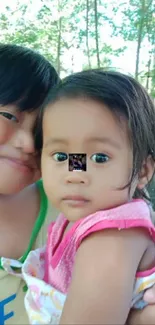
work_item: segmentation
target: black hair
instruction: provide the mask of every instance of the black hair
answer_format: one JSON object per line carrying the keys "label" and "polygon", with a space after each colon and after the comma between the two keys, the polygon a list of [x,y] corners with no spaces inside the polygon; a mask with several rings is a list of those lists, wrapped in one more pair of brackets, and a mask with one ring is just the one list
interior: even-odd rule
{"label": "black hair", "polygon": [[[143,162],[150,154],[155,161],[155,109],[152,101],[145,89],[132,77],[118,72],[110,71],[106,71],[99,69],[90,70],[79,72],[71,75],[63,79],[53,90],[48,97],[47,102],[53,103],[63,98],[88,98],[99,102],[107,106],[117,117],[120,121],[120,117],[124,117],[127,121],[128,125],[131,144],[133,148],[133,170],[130,182],[126,186],[130,187],[133,180],[139,173],[142,167]],[[145,191],[141,190],[136,190],[135,197],[142,197],[148,199]]]}
{"label": "black hair", "polygon": [[[59,79],[57,72],[54,68],[43,56],[36,52],[28,48],[11,44],[0,44],[0,105],[4,106],[12,104],[15,104],[20,111],[33,111],[41,107],[47,96],[49,92],[54,85],[58,83]],[[42,141],[38,133],[36,140],[36,146],[40,147]]]}

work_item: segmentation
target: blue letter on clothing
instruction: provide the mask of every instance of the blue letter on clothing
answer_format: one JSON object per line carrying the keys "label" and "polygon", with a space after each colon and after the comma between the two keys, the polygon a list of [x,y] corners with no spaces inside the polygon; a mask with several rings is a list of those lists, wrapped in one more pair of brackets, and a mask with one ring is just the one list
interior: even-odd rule
{"label": "blue letter on clothing", "polygon": [[6,314],[5,313],[4,309],[6,304],[8,304],[8,303],[16,298],[16,294],[15,294],[13,295],[12,295],[9,297],[1,301],[0,302],[0,325],[5,325],[5,321],[10,318],[14,316],[14,312],[12,310],[10,313]]}

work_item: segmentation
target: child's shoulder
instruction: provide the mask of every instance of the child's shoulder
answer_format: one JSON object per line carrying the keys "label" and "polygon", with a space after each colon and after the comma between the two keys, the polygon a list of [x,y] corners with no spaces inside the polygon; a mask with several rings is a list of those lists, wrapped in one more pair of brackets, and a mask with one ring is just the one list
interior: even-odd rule
{"label": "child's shoulder", "polygon": [[119,230],[135,228],[142,227],[148,229],[154,239],[155,239],[155,229],[153,224],[151,220],[151,213],[149,208],[145,201],[141,200],[134,200],[130,202],[117,207],[112,208],[107,210],[99,211],[88,216],[87,217],[76,222],[76,225],[74,225],[74,230],[76,238],[79,244],[85,237],[93,233],[107,229],[114,229]]}
{"label": "child's shoulder", "polygon": [[70,251],[70,242],[72,242],[72,256],[78,250],[82,242],[87,238],[95,237],[98,242],[98,238],[102,237],[107,236],[107,231],[104,230],[108,230],[108,235],[111,232],[117,235],[114,236],[121,238],[121,242],[128,239],[132,241],[136,241],[139,236],[147,239],[153,242],[155,241],[155,229],[150,216],[150,210],[147,204],[142,200],[136,200],[114,208],[102,211],[98,211],[86,217],[75,222],[72,226],[67,229],[69,221],[64,217],[61,213],[55,224],[50,230],[49,228],[49,234],[53,233],[52,234],[52,244],[54,239],[57,240],[59,239],[61,243],[60,244],[58,250],[63,251],[63,250]]}

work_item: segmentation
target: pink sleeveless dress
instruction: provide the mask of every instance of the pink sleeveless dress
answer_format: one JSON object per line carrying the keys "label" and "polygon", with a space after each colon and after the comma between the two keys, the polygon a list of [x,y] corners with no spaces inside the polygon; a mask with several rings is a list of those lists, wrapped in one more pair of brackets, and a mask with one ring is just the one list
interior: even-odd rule
{"label": "pink sleeveless dress", "polygon": [[[106,229],[115,228],[119,230],[123,229],[141,227],[147,229],[153,242],[155,239],[155,228],[150,218],[150,211],[148,205],[142,200],[134,200],[131,202],[112,209],[97,212],[75,222],[63,237],[63,234],[69,222],[61,213],[55,223],[51,223],[48,230],[47,244],[45,248],[31,252],[28,257],[22,268],[23,276],[28,286],[28,290],[25,299],[25,305],[29,318],[31,324],[59,324],[60,319],[63,307],[72,277],[72,273],[76,252],[80,245],[81,241],[92,233]],[[143,308],[143,300],[142,300],[144,291],[155,283],[155,266],[153,269],[142,272],[137,272],[135,279],[135,283],[131,305],[131,307],[139,308]]]}

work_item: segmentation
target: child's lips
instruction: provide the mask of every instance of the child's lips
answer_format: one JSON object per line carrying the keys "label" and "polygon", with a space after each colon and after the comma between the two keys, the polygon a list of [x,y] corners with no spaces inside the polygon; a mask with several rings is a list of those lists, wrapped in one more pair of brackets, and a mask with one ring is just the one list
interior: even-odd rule
{"label": "child's lips", "polygon": [[63,201],[70,206],[78,207],[82,207],[89,203],[91,201],[86,198],[82,196],[78,195],[69,195],[64,197],[63,196]]}

